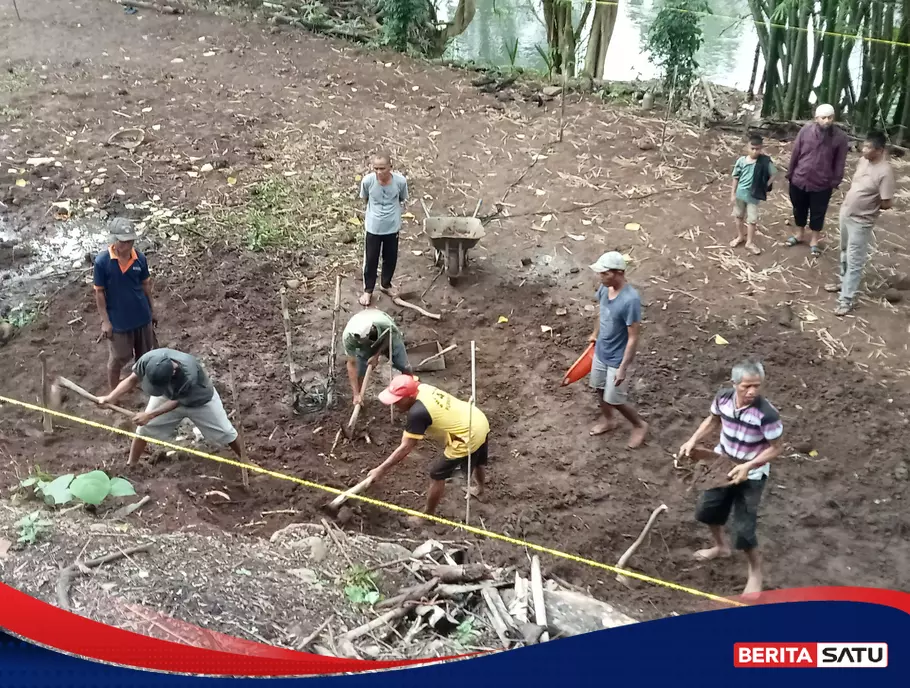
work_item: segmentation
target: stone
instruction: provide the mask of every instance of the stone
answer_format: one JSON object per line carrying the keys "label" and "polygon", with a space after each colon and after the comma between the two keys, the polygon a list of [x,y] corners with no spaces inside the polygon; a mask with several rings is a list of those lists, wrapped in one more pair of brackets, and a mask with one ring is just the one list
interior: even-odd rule
{"label": "stone", "polygon": [[562,86],[546,86],[540,91],[545,97],[552,98],[558,95],[562,92]]}
{"label": "stone", "polygon": [[894,288],[890,288],[885,292],[884,297],[889,303],[894,304],[901,302],[903,299],[903,294],[898,289]]}
{"label": "stone", "polygon": [[310,553],[310,558],[315,562],[320,562],[324,560],[328,554],[328,550],[326,545],[322,538],[315,536],[310,536],[303,542],[309,547]]}
{"label": "stone", "polygon": [[521,258],[521,262],[522,266],[527,266],[531,264],[532,263],[532,259],[527,257]]}
{"label": "stone", "polygon": [[317,582],[317,574],[312,569],[306,568],[300,568],[288,570],[288,573],[297,577],[306,584],[313,584]]}
{"label": "stone", "polygon": [[910,291],[910,275],[904,274],[895,274],[887,278],[886,281],[887,286],[891,289],[895,289],[899,291]]}
{"label": "stone", "polygon": [[894,475],[897,480],[901,480],[905,481],[910,479],[910,467],[906,461],[900,461],[894,470]]}
{"label": "stone", "polygon": [[378,558],[383,562],[393,561],[411,556],[411,551],[407,548],[395,543],[378,542],[375,547],[375,551]]}
{"label": "stone", "polygon": [[297,289],[301,286],[301,281],[297,279],[291,279],[286,281],[286,286],[290,289]]}
{"label": "stone", "polygon": [[553,591],[543,590],[548,625],[568,636],[578,635],[604,629],[637,623],[637,621],[620,612],[607,603],[576,592],[564,590]]}

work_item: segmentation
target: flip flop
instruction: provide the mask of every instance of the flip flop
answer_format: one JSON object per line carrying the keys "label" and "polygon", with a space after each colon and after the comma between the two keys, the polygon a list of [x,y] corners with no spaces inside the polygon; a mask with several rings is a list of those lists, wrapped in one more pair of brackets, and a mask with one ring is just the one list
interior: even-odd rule
{"label": "flip flop", "polygon": [[813,256],[817,257],[821,256],[822,252],[822,250],[818,245],[810,247],[810,251]]}
{"label": "flip flop", "polygon": [[785,243],[788,247],[793,247],[799,244],[805,243],[803,241],[798,239],[794,236],[790,236]]}

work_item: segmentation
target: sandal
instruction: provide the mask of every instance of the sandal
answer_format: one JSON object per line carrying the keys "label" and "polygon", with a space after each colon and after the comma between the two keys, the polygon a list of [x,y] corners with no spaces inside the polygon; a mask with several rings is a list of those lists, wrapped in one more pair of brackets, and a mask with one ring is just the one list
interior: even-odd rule
{"label": "sandal", "polygon": [[821,256],[822,252],[822,249],[817,245],[810,247],[810,251],[812,255],[812,256],[817,257]]}
{"label": "sandal", "polygon": [[788,247],[793,247],[799,244],[803,244],[803,241],[794,236],[790,236],[785,243]]}

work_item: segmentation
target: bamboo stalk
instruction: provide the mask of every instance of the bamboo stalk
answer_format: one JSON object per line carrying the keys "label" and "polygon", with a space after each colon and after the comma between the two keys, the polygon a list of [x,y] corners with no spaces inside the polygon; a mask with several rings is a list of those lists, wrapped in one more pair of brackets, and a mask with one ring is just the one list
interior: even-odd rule
{"label": "bamboo stalk", "polygon": [[468,425],[468,445],[467,468],[467,475],[466,482],[467,486],[466,495],[466,510],[465,523],[467,526],[470,522],[471,488],[472,472],[471,458],[472,452],[472,441],[473,429],[472,420],[473,410],[476,399],[476,389],[475,340],[471,341],[471,396],[469,404]]}

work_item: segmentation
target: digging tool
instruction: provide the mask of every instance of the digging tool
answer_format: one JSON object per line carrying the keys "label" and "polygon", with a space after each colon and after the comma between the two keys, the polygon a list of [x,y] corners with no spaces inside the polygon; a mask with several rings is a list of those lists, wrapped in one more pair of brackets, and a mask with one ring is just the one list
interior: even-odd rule
{"label": "digging tool", "polygon": [[342,428],[345,435],[349,440],[353,438],[353,432],[363,406],[363,397],[368,386],[374,366],[371,362],[367,368],[361,388],[360,392],[361,402],[356,405],[354,409],[347,425]]}
{"label": "digging tool", "polygon": [[88,400],[93,402],[101,407],[113,410],[132,419],[138,412],[133,411],[111,404],[101,404],[100,398],[92,394],[64,377],[58,377],[54,384],[67,389]]}
{"label": "digging tool", "polygon": [[373,481],[372,477],[369,476],[354,486],[338,496],[325,506],[323,509],[332,515],[337,515],[340,508],[351,496],[360,494],[370,487]]}
{"label": "digging tool", "polygon": [[[243,431],[241,410],[238,403],[232,362],[229,360],[229,380],[232,397],[232,404],[237,415],[237,427],[239,443],[241,450],[241,462],[247,463],[246,450],[246,445]],[[249,473],[247,468],[241,468],[242,483],[245,489],[249,490],[250,485],[249,480]]]}

